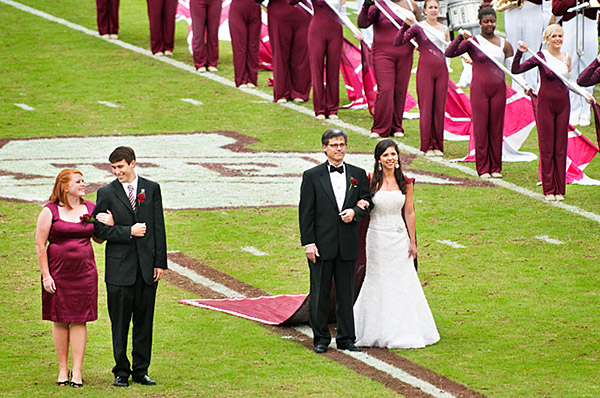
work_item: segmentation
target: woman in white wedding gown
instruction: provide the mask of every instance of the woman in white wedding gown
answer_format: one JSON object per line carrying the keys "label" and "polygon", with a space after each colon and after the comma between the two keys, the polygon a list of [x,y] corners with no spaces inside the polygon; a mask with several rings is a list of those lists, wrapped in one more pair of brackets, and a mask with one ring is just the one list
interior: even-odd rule
{"label": "woman in white wedding gown", "polygon": [[[400,167],[397,144],[391,138],[379,142],[375,149],[375,166],[371,181],[371,190],[374,206],[370,216],[370,221],[366,239],[366,275],[358,297],[354,306],[354,311],[357,346],[396,348],[417,348],[436,343],[440,338],[431,312],[428,305],[414,266],[413,259],[417,253],[415,238],[416,228],[413,199],[413,179],[405,178]],[[403,217],[403,207],[405,215],[406,223]]]}

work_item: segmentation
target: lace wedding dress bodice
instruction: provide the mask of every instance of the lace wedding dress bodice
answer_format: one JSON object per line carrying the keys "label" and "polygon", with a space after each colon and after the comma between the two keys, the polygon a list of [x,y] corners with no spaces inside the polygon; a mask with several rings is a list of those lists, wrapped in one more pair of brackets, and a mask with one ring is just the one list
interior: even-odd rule
{"label": "lace wedding dress bodice", "polygon": [[402,215],[401,209],[403,208],[405,201],[405,195],[399,190],[397,191],[380,191],[373,197],[374,211],[371,213],[370,226],[394,227],[400,230],[405,230],[405,224]]}

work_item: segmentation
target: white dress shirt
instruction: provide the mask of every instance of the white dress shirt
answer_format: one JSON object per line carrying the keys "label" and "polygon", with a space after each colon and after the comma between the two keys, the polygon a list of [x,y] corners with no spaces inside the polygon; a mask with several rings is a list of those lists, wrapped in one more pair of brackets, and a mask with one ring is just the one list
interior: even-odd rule
{"label": "white dress shirt", "polygon": [[[344,162],[339,166],[343,167],[344,171],[343,173],[333,172],[329,172],[330,177],[337,205],[338,205],[338,209],[341,213],[344,203],[346,194],[346,168]],[[331,165],[328,161],[328,172]]]}

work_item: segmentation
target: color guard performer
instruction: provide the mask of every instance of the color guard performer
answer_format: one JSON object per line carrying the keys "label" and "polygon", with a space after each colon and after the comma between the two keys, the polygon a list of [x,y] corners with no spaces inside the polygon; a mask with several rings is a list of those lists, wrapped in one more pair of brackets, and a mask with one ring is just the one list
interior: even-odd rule
{"label": "color guard performer", "polygon": [[450,39],[448,28],[437,21],[439,13],[439,0],[424,0],[424,11],[426,15],[426,23],[433,29],[437,30],[438,34],[414,24],[414,20],[406,19],[404,24],[394,39],[394,45],[410,45],[410,40],[414,38],[419,46],[419,57],[416,81],[420,117],[419,121],[421,141],[421,150],[428,156],[443,156],[444,147],[443,143],[445,110],[449,76],[444,52]]}
{"label": "color guard performer", "polygon": [[[566,163],[569,117],[570,110],[569,95],[569,89],[554,73],[544,66],[535,58],[531,58],[521,63],[522,54],[528,51],[527,43],[521,42],[512,64],[512,73],[520,73],[538,67],[541,78],[541,82],[538,96],[537,115],[536,120],[538,132],[538,141],[540,154],[542,187],[546,200],[553,201],[560,201],[564,200],[566,180]],[[571,69],[571,60],[568,53],[561,49],[563,41],[563,30],[558,24],[552,24],[546,28],[543,34],[543,42],[547,45],[547,49],[541,51],[537,54],[563,76],[568,79]]]}
{"label": "color guard performer", "polygon": [[260,5],[252,0],[232,0],[229,15],[229,27],[231,38],[235,81],[236,87],[247,87],[254,88],[257,84],[259,57],[260,35],[262,26]]}
{"label": "color guard performer", "polygon": [[494,57],[498,62],[505,63],[506,59],[513,56],[513,50],[511,44],[495,34],[496,22],[496,14],[490,2],[481,4],[478,15],[482,33],[473,38],[487,54],[482,53],[470,42],[471,34],[467,31],[457,37],[450,45],[444,54],[448,57],[455,57],[467,52],[473,61],[473,76],[470,93],[471,97],[473,132],[475,144],[475,155],[477,172],[481,178],[502,178],[501,170],[502,166],[502,149],[504,118],[506,102],[506,86],[504,73],[489,57]]}

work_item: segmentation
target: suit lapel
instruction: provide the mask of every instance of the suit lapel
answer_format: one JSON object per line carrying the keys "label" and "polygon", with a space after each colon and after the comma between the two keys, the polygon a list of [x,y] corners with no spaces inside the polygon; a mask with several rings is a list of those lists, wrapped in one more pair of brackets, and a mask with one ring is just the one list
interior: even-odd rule
{"label": "suit lapel", "polygon": [[146,185],[146,180],[138,176],[138,183],[136,195],[136,209],[135,211],[136,215],[139,209],[143,204],[138,201],[137,199],[138,195],[143,191],[146,196],[147,199],[146,189],[145,191]]}
{"label": "suit lapel", "polygon": [[[113,183],[113,189],[115,192],[116,197],[119,199],[132,214],[134,213],[133,209],[125,192],[121,183],[120,183],[117,178]],[[138,189],[139,187],[139,182],[138,184]]]}
{"label": "suit lapel", "polygon": [[354,207],[352,206],[346,206],[349,204],[347,203],[350,198],[352,191],[350,184],[350,179],[352,178],[349,165],[345,163],[345,168],[346,186],[345,197],[344,201],[343,208],[344,209],[348,207]]}

